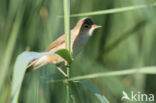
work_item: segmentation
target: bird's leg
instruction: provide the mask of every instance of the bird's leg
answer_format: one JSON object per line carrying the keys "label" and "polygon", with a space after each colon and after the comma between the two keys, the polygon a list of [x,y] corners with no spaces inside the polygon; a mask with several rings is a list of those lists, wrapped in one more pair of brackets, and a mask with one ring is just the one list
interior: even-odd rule
{"label": "bird's leg", "polygon": [[57,66],[57,68],[61,74],[63,74],[66,78],[67,76],[67,75],[61,68]]}
{"label": "bird's leg", "polygon": [[61,74],[63,74],[66,78],[67,76],[67,74],[61,69],[63,66],[68,67],[69,65],[68,61],[65,60],[64,62],[60,63],[57,64],[57,68]]}
{"label": "bird's leg", "polygon": [[67,74],[61,69],[64,69],[68,64],[68,62],[66,61],[62,62],[61,62],[57,64],[56,65],[56,66],[59,72],[65,76],[66,78],[67,76]]}

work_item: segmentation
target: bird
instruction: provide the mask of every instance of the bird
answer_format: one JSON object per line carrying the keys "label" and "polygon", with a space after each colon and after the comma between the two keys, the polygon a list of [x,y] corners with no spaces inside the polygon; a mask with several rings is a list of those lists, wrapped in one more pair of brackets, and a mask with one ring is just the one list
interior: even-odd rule
{"label": "bird", "polygon": [[[92,35],[95,29],[100,28],[101,26],[94,24],[92,20],[90,18],[86,17],[85,17],[81,19],[77,22],[77,23],[75,27],[70,31],[71,37],[70,35],[71,39],[70,44],[71,54],[73,58],[84,48],[87,43],[89,39]],[[36,69],[41,67],[42,66],[46,65],[50,63],[55,64],[65,61],[64,59],[57,54],[55,53],[52,54],[44,56],[32,61],[32,62],[29,63],[26,69],[29,70],[31,68]],[[65,48],[65,36],[64,34],[61,36],[49,45],[44,51],[44,52],[48,52],[52,50],[66,49]]]}

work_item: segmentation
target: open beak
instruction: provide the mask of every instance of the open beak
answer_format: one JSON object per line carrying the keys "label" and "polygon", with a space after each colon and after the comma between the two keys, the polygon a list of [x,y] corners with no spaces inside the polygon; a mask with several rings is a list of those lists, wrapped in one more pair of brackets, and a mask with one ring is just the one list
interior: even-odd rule
{"label": "open beak", "polygon": [[94,24],[93,23],[92,28],[96,29],[101,27],[103,27],[95,24]]}

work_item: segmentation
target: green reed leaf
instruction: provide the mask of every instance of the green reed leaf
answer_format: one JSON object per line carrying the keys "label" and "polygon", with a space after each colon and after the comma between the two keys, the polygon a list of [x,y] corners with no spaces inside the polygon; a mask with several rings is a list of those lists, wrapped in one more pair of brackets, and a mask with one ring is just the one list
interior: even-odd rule
{"label": "green reed leaf", "polygon": [[51,51],[49,52],[45,52],[41,53],[35,52],[24,52],[19,55],[16,60],[15,67],[14,65],[13,77],[12,84],[11,99],[11,103],[17,103],[18,98],[20,91],[20,90],[23,80],[26,70],[26,68],[30,61],[31,62],[33,60],[43,56],[51,54],[55,52],[56,51]]}
{"label": "green reed leaf", "polygon": [[61,49],[55,52],[57,54],[63,58],[67,61],[68,61],[69,65],[72,61],[72,57],[70,53],[67,49]]}
{"label": "green reed leaf", "polygon": [[146,8],[150,6],[152,7],[156,6],[156,3],[152,3],[154,4],[146,5],[148,4],[133,6],[126,7],[111,9],[107,10],[103,10],[91,12],[83,13],[75,14],[71,14],[70,18],[71,17],[74,17],[87,16],[101,15],[106,14],[110,14],[122,12],[130,11],[140,9]]}

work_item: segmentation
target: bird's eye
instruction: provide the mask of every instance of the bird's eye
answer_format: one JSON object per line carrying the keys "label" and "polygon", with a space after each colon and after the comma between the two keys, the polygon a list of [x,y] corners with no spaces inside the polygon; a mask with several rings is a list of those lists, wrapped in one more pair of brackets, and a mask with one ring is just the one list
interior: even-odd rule
{"label": "bird's eye", "polygon": [[83,27],[88,28],[89,28],[89,25],[86,25]]}

